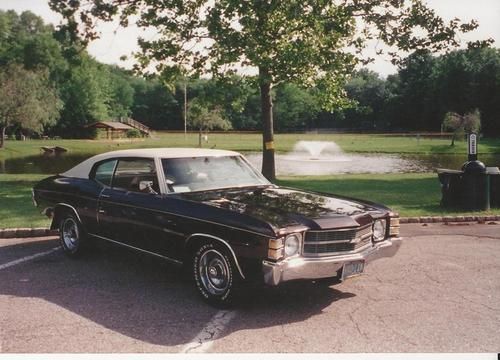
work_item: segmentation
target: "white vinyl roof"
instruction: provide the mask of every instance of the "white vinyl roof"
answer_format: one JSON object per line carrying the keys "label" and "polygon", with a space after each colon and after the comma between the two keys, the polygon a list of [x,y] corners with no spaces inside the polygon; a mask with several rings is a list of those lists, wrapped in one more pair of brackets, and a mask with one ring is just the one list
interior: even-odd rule
{"label": "white vinyl roof", "polygon": [[104,160],[114,158],[132,157],[151,158],[178,158],[201,157],[237,156],[242,154],[233,151],[212,149],[192,148],[152,148],[148,149],[132,149],[113,151],[97,155],[85,160],[71,169],[61,174],[63,176],[87,179],[92,168],[95,163]]}

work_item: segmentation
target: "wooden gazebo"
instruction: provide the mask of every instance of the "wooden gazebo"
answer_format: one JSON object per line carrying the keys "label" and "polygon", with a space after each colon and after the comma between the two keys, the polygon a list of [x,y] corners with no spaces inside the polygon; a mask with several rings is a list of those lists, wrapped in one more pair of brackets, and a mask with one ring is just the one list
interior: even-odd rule
{"label": "wooden gazebo", "polygon": [[127,131],[134,129],[132,126],[120,122],[110,121],[101,121],[86,126],[89,128],[94,128],[99,130],[98,134],[98,138],[114,139],[125,138],[127,135]]}

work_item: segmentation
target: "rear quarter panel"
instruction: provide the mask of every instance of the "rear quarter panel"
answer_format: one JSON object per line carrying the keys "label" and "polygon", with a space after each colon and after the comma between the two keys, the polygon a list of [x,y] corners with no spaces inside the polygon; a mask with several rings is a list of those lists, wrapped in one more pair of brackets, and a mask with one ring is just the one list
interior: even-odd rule
{"label": "rear quarter panel", "polygon": [[[53,208],[59,204],[64,204],[69,205],[75,209],[82,222],[84,229],[89,232],[95,231],[97,226],[96,220],[97,200],[102,187],[97,183],[91,180],[67,177],[59,175],[44,179],[34,186],[34,195],[39,207],[43,209],[47,207]],[[58,226],[58,224],[53,224],[53,228]]]}

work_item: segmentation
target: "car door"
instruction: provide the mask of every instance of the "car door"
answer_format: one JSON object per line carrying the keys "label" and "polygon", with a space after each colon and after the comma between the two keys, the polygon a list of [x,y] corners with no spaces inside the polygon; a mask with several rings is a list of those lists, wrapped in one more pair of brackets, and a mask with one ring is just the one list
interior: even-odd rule
{"label": "car door", "polygon": [[99,198],[97,215],[98,221],[99,235],[107,239],[131,245],[137,242],[136,238],[140,231],[140,220],[137,214],[137,206],[143,203],[145,199],[136,199],[142,197],[151,198],[154,190],[141,193],[140,185],[142,181],[150,181],[154,184],[155,173],[154,160],[145,158],[118,158],[116,162],[111,183],[103,189]]}
{"label": "car door", "polygon": [[[163,211],[165,199],[160,192],[159,178],[154,158],[120,158],[117,162],[112,181],[111,186],[104,188],[100,196],[98,208],[99,235],[107,239],[140,249],[167,256],[170,252],[169,238],[173,224],[172,216]],[[149,187],[145,186],[149,182]]]}

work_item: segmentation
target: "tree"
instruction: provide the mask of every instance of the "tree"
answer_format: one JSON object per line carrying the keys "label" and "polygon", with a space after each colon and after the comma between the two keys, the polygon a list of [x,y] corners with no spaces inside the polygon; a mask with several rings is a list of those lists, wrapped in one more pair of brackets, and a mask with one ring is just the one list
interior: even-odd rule
{"label": "tree", "polygon": [[275,103],[273,116],[281,120],[275,126],[276,130],[282,131],[285,130],[291,130],[304,129],[311,123],[318,113],[320,109],[317,97],[310,89],[304,89],[294,84],[283,83],[276,87],[275,91],[277,99]]}
{"label": "tree", "polygon": [[[180,129],[182,121],[181,118],[181,109],[182,99],[177,100],[172,93],[155,78],[150,79],[146,79],[135,77],[131,84],[134,90],[134,97],[132,109],[132,117],[137,120],[153,128],[158,129],[176,128]],[[182,91],[178,90],[175,95],[182,95]]]}
{"label": "tree", "polygon": [[500,104],[498,100],[500,96],[500,49],[474,49],[472,50],[459,50],[438,58],[435,80],[437,91],[436,98],[439,99],[440,113],[439,120],[443,118],[443,114],[450,110],[460,114],[471,112],[476,108],[481,112],[482,131],[488,136],[500,135],[500,129],[498,119],[498,115],[500,111]]}
{"label": "tree", "polygon": [[429,51],[420,51],[414,53],[402,62],[398,74],[398,84],[397,95],[399,96],[397,110],[397,117],[396,122],[401,128],[414,130],[426,129],[438,131],[442,115],[435,122],[436,104],[436,65],[437,60]]}
{"label": "tree", "polygon": [[25,70],[22,66],[13,64],[8,66],[0,71],[0,148],[3,148],[6,129],[10,126],[16,125],[36,131],[41,131],[44,126],[52,124],[58,119],[61,103],[55,91],[50,85],[47,80],[47,74],[42,72],[34,72]]}
{"label": "tree", "polygon": [[[297,82],[304,86],[318,85],[322,90],[324,106],[342,106],[344,97],[342,85],[357,63],[365,59],[361,53],[368,40],[376,38],[395,48],[407,52],[413,49],[439,51],[458,44],[457,33],[470,31],[477,27],[476,21],[463,24],[456,18],[447,24],[420,0],[299,0],[280,1],[276,0],[165,1],[161,0],[91,0],[85,4],[74,0],[50,0],[51,8],[64,16],[66,22],[60,31],[69,31],[75,40],[82,38],[86,42],[99,37],[95,26],[101,21],[112,21],[118,18],[122,26],[127,26],[130,20],[142,28],[156,28],[158,36],[151,40],[139,39],[141,52],[137,54],[138,68],[143,70],[153,67],[168,77],[190,74],[210,73],[215,77],[223,77],[234,74],[240,67],[254,67],[258,72],[258,83],[261,96],[261,115],[263,127],[263,174],[272,181],[275,177],[273,121],[271,88],[284,81]],[[470,46],[486,46],[490,41],[474,43]],[[398,53],[394,51],[389,53],[397,62]]]}
{"label": "tree", "polygon": [[378,74],[367,69],[363,69],[354,73],[352,77],[345,87],[348,97],[354,101],[353,105],[345,110],[346,122],[352,127],[356,126],[358,128],[375,130],[384,127],[386,119],[383,118],[383,109],[388,96],[386,86],[386,81],[380,78]]}
{"label": "tree", "polygon": [[399,74],[388,77],[385,85],[388,90],[383,117],[389,120],[391,126],[405,130],[432,131],[440,131],[446,113],[451,112],[462,114],[471,113],[475,108],[481,112],[481,130],[485,136],[495,136],[500,134],[500,128],[497,115],[500,111],[500,49],[485,48],[477,49],[457,50],[438,56],[423,52],[413,54],[400,65]]}
{"label": "tree", "polygon": [[198,146],[202,148],[202,136],[204,131],[206,132],[213,129],[227,130],[231,128],[231,124],[224,116],[220,107],[214,107],[203,101],[197,98],[192,100],[188,106],[188,125],[199,130],[199,142]]}
{"label": "tree", "polygon": [[445,130],[449,130],[453,131],[451,146],[454,146],[455,139],[461,136],[465,133],[476,133],[480,131],[481,125],[481,118],[479,110],[475,109],[475,110],[471,112],[464,115],[460,115],[456,113],[452,112],[448,112],[445,116],[443,123],[443,127]]}
{"label": "tree", "polygon": [[18,64],[26,70],[39,74],[44,74],[49,92],[53,90],[60,94],[62,101],[61,116],[54,127],[47,128],[50,132],[56,131],[65,136],[82,136],[82,125],[86,124],[88,120],[97,117],[101,120],[100,115],[107,115],[107,107],[116,105],[109,99],[112,95],[106,70],[108,66],[98,64],[90,59],[85,51],[74,53],[69,59],[63,51],[63,44],[54,37],[54,28],[50,25],[44,25],[43,19],[26,10],[19,15],[15,11],[0,12],[0,27],[5,31],[0,38],[0,65]]}
{"label": "tree", "polygon": [[19,15],[15,11],[11,10],[5,12],[0,10],[0,64],[3,65],[14,62],[23,62],[27,69],[32,69],[36,67],[37,63],[43,63],[48,66],[55,55],[54,48],[58,46],[57,42],[52,37],[53,29],[51,25],[45,25],[40,17],[27,10]]}
{"label": "tree", "polygon": [[243,77],[238,75],[234,75],[223,79],[190,79],[188,86],[188,99],[194,98],[220,108],[226,118],[231,122],[232,128],[237,129],[253,130],[259,128],[258,114],[260,111],[258,89],[256,85],[254,77]]}
{"label": "tree", "polygon": [[114,66],[109,66],[107,78],[108,86],[108,96],[109,98],[107,103],[108,107],[108,112],[111,117],[116,119],[129,116],[131,113],[134,100],[134,90],[128,78],[128,74],[119,68]]}
{"label": "tree", "polygon": [[103,70],[99,64],[89,57],[82,54],[78,62],[71,65],[65,77],[64,82],[60,84],[61,90],[61,95],[64,105],[61,114],[61,119],[57,125],[56,131],[66,137],[85,137],[89,135],[82,131],[84,126],[96,121],[101,121],[109,118],[108,108],[108,104],[110,96],[109,84],[107,80],[107,73]]}

